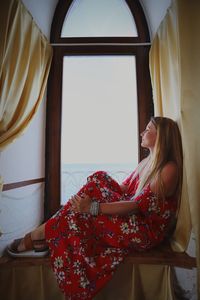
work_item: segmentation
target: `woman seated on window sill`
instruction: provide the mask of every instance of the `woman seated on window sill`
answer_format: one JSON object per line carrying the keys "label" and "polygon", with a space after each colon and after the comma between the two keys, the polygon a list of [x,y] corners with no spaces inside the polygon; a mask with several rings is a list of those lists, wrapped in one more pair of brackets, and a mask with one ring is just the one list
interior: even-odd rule
{"label": "woman seated on window sill", "polygon": [[177,125],[172,119],[161,117],[154,117],[149,122],[144,132],[141,133],[142,139],[141,146],[149,149],[149,155],[141,162],[133,173],[120,185],[105,172],[99,171],[88,177],[87,182],[75,196],[71,197],[70,201],[50,219],[45,223],[21,239],[14,241],[8,248],[8,253],[13,256],[42,256],[46,254],[46,246],[49,250],[53,269],[56,275],[59,286],[68,299],[92,299],[98,292],[111,278],[117,267],[131,251],[145,251],[158,245],[167,237],[175,220],[179,203],[182,180],[182,149],[180,133]]}

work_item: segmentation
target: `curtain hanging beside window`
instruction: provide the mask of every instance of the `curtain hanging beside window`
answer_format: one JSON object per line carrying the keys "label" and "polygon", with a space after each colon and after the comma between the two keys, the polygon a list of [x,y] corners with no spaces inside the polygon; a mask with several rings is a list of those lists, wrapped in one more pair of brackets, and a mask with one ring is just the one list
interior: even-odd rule
{"label": "curtain hanging beside window", "polygon": [[200,244],[199,240],[200,232],[200,220],[199,216],[200,210],[200,191],[199,187],[200,177],[200,142],[198,130],[200,123],[199,119],[200,109],[200,89],[199,85],[200,71],[200,62],[199,58],[200,48],[200,39],[199,35],[200,21],[199,15],[200,5],[200,1],[173,0],[172,5],[161,25],[153,42],[150,53],[150,66],[153,89],[155,108],[156,115],[163,115],[177,120],[181,131],[184,155],[184,163],[183,184],[181,204],[176,229],[174,234],[172,244],[175,251],[183,251],[187,248],[189,241],[192,223],[196,241],[196,251],[198,270],[198,280],[197,284],[198,290],[198,299],[200,299],[200,275],[199,271],[200,261]]}
{"label": "curtain hanging beside window", "polygon": [[20,0],[10,0],[6,1],[1,1],[0,6],[0,151],[21,135],[35,115],[39,106],[43,98],[49,72],[52,55],[52,49],[47,40],[33,20],[33,19]]}

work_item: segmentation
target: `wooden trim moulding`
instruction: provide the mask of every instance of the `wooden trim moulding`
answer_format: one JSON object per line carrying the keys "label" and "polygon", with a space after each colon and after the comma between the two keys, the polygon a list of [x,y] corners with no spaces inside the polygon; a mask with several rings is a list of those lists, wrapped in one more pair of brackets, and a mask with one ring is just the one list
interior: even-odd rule
{"label": "wooden trim moulding", "polygon": [[6,191],[14,189],[19,188],[30,185],[39,183],[44,182],[45,182],[45,178],[38,178],[36,179],[27,180],[23,181],[17,182],[5,184],[3,186],[3,191]]}

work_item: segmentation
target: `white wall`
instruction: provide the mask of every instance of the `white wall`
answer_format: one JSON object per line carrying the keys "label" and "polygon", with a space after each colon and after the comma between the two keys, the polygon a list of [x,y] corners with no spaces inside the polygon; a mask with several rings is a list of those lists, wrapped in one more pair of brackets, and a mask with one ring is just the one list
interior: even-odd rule
{"label": "white wall", "polygon": [[22,1],[33,17],[36,23],[43,33],[49,40],[50,37],[50,32],[51,24],[56,6],[58,2],[58,0],[22,0]]}
{"label": "white wall", "polygon": [[149,28],[151,39],[152,40],[159,26],[167,11],[167,10],[171,3],[171,0],[140,0],[140,2],[143,8],[147,21]]}

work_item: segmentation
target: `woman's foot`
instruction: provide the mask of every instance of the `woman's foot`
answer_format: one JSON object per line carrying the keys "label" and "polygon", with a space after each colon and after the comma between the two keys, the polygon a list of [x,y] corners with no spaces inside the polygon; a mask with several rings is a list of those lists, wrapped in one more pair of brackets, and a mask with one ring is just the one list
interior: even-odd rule
{"label": "woman's foot", "polygon": [[15,257],[43,257],[47,255],[48,253],[48,246],[45,240],[46,239],[40,239],[36,240],[33,236],[35,234],[29,233],[27,234],[26,234],[24,238],[18,239],[13,241],[7,248],[7,253],[12,256]]}

